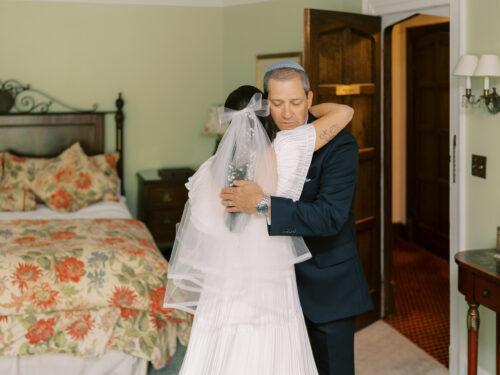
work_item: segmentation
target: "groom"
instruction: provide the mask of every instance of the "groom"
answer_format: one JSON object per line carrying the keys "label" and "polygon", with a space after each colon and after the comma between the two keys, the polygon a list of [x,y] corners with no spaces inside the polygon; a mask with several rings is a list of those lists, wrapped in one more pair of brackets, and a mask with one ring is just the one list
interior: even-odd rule
{"label": "groom", "polygon": [[[296,265],[297,284],[302,307],[316,364],[321,375],[354,375],[354,338],[355,316],[373,309],[370,295],[356,247],[354,209],[354,199],[357,179],[358,147],[354,137],[344,129],[323,148],[314,153],[300,200],[295,202],[289,199],[264,195],[261,188],[253,182],[243,181],[236,183],[236,188],[224,189],[221,194],[222,202],[228,212],[258,213],[267,215],[270,235],[302,236],[313,256],[307,261]],[[302,66],[293,62],[280,62],[270,66],[264,78],[264,89],[270,103],[271,116],[279,131],[291,129],[315,119],[308,113],[312,96],[308,78]]]}

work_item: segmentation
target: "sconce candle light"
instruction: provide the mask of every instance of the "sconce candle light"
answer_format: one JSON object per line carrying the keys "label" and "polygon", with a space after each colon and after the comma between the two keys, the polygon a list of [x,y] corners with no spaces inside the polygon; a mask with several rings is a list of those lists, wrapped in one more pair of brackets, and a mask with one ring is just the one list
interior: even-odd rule
{"label": "sconce candle light", "polygon": [[[500,112],[500,98],[494,87],[490,90],[490,77],[496,77],[500,76],[500,58],[498,55],[484,54],[478,60],[478,57],[473,55],[463,55],[456,66],[453,75],[466,77],[466,92],[463,98],[463,103],[466,107],[468,104],[475,105],[484,102],[485,105],[489,112],[494,114]],[[484,89],[483,94],[476,100],[471,88],[471,77],[484,77]]]}
{"label": "sconce candle light", "polygon": [[471,78],[477,65],[478,57],[473,55],[463,55],[460,59],[456,66],[454,71],[454,75],[458,76],[462,76],[466,77],[466,93],[463,98],[467,100],[464,104],[468,102],[470,103],[474,101],[474,97],[471,91]]}

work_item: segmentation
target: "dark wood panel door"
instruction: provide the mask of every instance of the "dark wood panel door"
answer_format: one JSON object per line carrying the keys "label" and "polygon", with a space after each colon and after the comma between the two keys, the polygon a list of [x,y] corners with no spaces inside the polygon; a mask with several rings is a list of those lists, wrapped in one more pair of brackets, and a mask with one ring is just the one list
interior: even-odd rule
{"label": "dark wood panel door", "polygon": [[381,298],[380,223],[380,209],[381,205],[380,182],[380,41],[381,17],[330,11],[305,9],[305,67],[309,75],[316,103],[328,101],[347,104],[354,108],[355,114],[349,127],[358,142],[360,155],[359,172],[355,207],[358,249],[368,281],[375,306],[374,310],[360,317],[357,322],[358,328],[365,326],[379,319]]}
{"label": "dark wood panel door", "polygon": [[412,240],[445,259],[449,259],[449,92],[449,23],[408,29],[408,130],[407,135],[408,157],[408,186],[407,190],[408,224]]}

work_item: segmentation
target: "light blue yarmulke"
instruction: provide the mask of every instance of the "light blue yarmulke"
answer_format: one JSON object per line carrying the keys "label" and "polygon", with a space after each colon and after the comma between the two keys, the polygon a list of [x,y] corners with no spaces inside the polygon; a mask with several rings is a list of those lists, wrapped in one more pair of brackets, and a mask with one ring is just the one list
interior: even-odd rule
{"label": "light blue yarmulke", "polygon": [[301,65],[296,62],[288,60],[282,60],[284,61],[279,61],[270,65],[267,70],[266,73],[274,70],[288,68],[294,69],[305,72],[305,70]]}

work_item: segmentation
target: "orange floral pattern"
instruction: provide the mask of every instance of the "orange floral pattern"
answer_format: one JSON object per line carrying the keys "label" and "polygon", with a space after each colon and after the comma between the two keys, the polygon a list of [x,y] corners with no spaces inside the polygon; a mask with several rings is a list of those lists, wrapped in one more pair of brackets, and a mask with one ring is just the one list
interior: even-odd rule
{"label": "orange floral pattern", "polygon": [[65,259],[59,262],[60,263],[54,267],[58,275],[58,280],[61,282],[67,282],[71,281],[76,283],[80,281],[81,277],[85,275],[86,273],[83,261],[77,259],[76,257],[72,256]]}
{"label": "orange floral pattern", "polygon": [[118,201],[119,199],[118,194],[117,196],[119,182],[119,178],[117,170],[117,166],[119,159],[119,152],[113,152],[109,153],[92,156],[89,158],[93,165],[101,171],[107,178],[103,181],[103,200],[108,201]]}
{"label": "orange floral pattern", "polygon": [[11,277],[13,284],[17,285],[21,291],[25,290],[28,286],[28,284],[35,283],[41,275],[41,270],[38,266],[31,264],[23,263],[19,263],[16,268],[15,272]]}
{"label": "orange floral pattern", "polygon": [[24,246],[29,246],[36,242],[37,240],[38,239],[34,236],[22,236],[15,239],[16,244]]}
{"label": "orange floral pattern", "polygon": [[28,339],[29,343],[33,345],[46,341],[51,338],[54,334],[54,329],[55,319],[51,318],[51,319],[44,320],[42,319],[36,322],[27,332],[26,337]]}
{"label": "orange floral pattern", "polygon": [[82,319],[78,319],[71,323],[67,329],[67,333],[75,340],[79,341],[83,340],[92,329],[94,324],[94,322],[90,314],[85,314]]}
{"label": "orange floral pattern", "polygon": [[83,151],[78,143],[76,143],[51,162],[43,169],[38,174],[31,183],[31,188],[35,194],[47,204],[51,208],[57,211],[64,212],[71,212],[76,211],[98,201],[103,197],[104,185],[107,177],[93,165]]}
{"label": "orange floral pattern", "polygon": [[54,178],[55,182],[59,184],[61,183],[65,184],[70,183],[74,180],[75,176],[75,171],[70,167],[62,167],[55,173]]}
{"label": "orange floral pattern", "polygon": [[51,234],[52,239],[55,240],[70,240],[75,238],[76,237],[76,233],[72,231],[64,230],[60,231],[57,231]]}
{"label": "orange floral pattern", "polygon": [[4,185],[0,185],[0,211],[30,211],[35,210],[36,204],[35,195],[30,191],[23,188],[15,187]]}
{"label": "orange floral pattern", "polygon": [[46,158],[36,158],[20,157],[6,152],[4,155],[4,170],[2,183],[9,186],[29,190],[31,183],[38,174],[54,159]]}
{"label": "orange floral pattern", "polygon": [[[42,173],[47,166],[57,160],[57,158],[40,158],[20,157],[7,152],[5,153],[0,153],[0,183],[13,188],[23,189],[29,192],[34,179]],[[91,156],[89,159],[92,165],[93,172],[102,172],[100,178],[103,190],[102,195],[103,200],[112,201],[118,201],[119,198],[117,194],[119,181],[117,166],[119,159],[119,153],[114,152]],[[59,184],[60,183],[66,184],[74,181],[78,178],[75,174],[75,169],[71,166],[68,168],[60,168],[54,175],[54,181]]]}
{"label": "orange floral pattern", "polygon": [[49,206],[58,211],[67,211],[70,206],[72,199],[72,198],[71,194],[67,192],[64,188],[60,188],[49,196]]}
{"label": "orange floral pattern", "polygon": [[44,310],[53,307],[56,303],[56,299],[59,293],[51,288],[48,283],[44,283],[34,286],[30,291],[30,300],[34,305],[40,309]]}
{"label": "orange floral pattern", "polygon": [[152,308],[150,314],[151,322],[154,327],[157,331],[160,331],[166,326],[167,322],[181,323],[181,320],[173,314],[174,309],[169,309],[163,308],[163,301],[166,291],[165,287],[161,287],[153,290],[149,292],[150,299]]}
{"label": "orange floral pattern", "polygon": [[167,264],[143,223],[130,219],[82,219],[78,220],[22,220],[0,221],[0,280],[1,286],[0,323],[4,341],[0,347],[0,356],[8,356],[55,353],[98,356],[110,350],[120,351],[150,360],[156,368],[161,368],[174,353],[178,341],[187,345],[192,317],[180,310],[166,309],[162,306],[165,290]]}
{"label": "orange floral pattern", "polygon": [[125,319],[136,316],[137,312],[130,308],[134,304],[136,297],[135,292],[127,287],[121,286],[119,287],[115,287],[112,298],[109,303],[119,308],[121,316]]}

